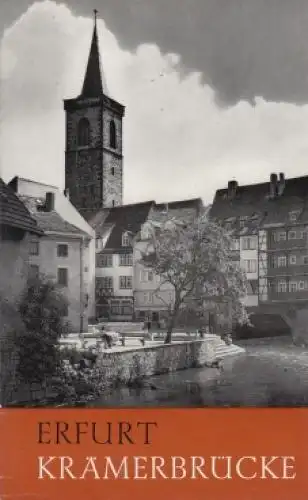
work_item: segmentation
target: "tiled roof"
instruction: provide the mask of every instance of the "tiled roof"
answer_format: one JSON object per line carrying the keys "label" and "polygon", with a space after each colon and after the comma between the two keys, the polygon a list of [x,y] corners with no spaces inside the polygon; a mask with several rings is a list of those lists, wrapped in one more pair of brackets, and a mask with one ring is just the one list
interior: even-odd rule
{"label": "tiled roof", "polygon": [[200,209],[201,205],[202,207],[202,202],[201,198],[193,198],[195,199],[180,200],[167,203],[163,203],[155,204],[155,209],[160,210],[166,209],[168,206],[168,209],[173,210],[183,209],[188,208]]}
{"label": "tiled roof", "polygon": [[87,234],[72,224],[68,222],[60,216],[58,212],[54,210],[50,211],[44,211],[43,209],[45,202],[45,197],[35,197],[24,195],[18,195],[18,196],[28,208],[32,216],[37,222],[38,226],[46,233],[51,232],[63,234],[73,234],[77,236],[83,236]]}
{"label": "tiled roof", "polygon": [[[114,249],[118,250],[123,249],[122,244],[122,236],[126,231],[135,236],[140,230],[142,225],[147,220],[149,212],[154,203],[152,200],[148,202],[126,205],[104,209],[99,214],[95,215],[96,225],[100,225],[99,216],[104,217],[104,226],[112,226],[109,237],[103,250]],[[90,224],[93,225],[93,219]],[[106,216],[107,209],[108,212]],[[96,229],[94,224],[94,229]]]}
{"label": "tiled roof", "polygon": [[237,186],[235,198],[229,199],[228,195],[228,189],[221,189],[216,192],[213,204],[210,213],[211,216],[218,219],[227,219],[231,217],[239,217],[244,216],[251,217],[257,214],[263,218],[262,224],[272,225],[289,222],[289,213],[294,210],[300,210],[300,215],[298,221],[303,220],[303,215],[308,221],[308,176],[304,176],[290,179],[286,178],[282,192],[274,197],[270,197],[270,182],[241,186]]}
{"label": "tiled roof", "polygon": [[6,225],[12,227],[14,227],[40,235],[44,233],[42,231],[38,226],[36,220],[32,217],[30,213],[24,204],[15,194],[4,182],[0,177],[0,225]]}
{"label": "tiled roof", "polygon": [[42,212],[38,211],[32,214],[32,215],[36,220],[39,227],[46,233],[50,232],[64,234],[70,234],[78,236],[86,236],[86,233],[81,230],[75,226],[66,221],[55,211],[47,212]]}

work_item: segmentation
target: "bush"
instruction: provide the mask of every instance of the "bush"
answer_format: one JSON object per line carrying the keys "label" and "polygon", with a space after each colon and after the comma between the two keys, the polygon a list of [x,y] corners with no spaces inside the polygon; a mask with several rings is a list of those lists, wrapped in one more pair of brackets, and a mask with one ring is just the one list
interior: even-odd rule
{"label": "bush", "polygon": [[66,332],[66,325],[64,321],[65,312],[67,307],[66,300],[58,290],[53,282],[43,278],[39,278],[29,282],[26,289],[22,295],[18,310],[24,325],[24,330],[17,334],[15,341],[19,359],[16,369],[20,382],[30,386],[34,383],[39,383],[46,386],[59,368],[60,359],[59,355],[58,342],[61,335]]}

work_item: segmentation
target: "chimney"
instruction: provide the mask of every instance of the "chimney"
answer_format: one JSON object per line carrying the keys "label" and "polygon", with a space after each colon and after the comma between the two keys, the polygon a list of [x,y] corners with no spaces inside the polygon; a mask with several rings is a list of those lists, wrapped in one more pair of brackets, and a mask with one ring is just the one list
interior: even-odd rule
{"label": "chimney", "polygon": [[64,191],[64,195],[69,201],[70,197],[69,194],[69,190],[67,187]]}
{"label": "chimney", "polygon": [[276,173],[272,173],[270,176],[270,196],[271,198],[275,198],[277,196],[278,192],[278,180],[277,175]]}
{"label": "chimney", "polygon": [[282,195],[285,187],[285,177],[284,173],[280,173],[279,176],[278,195]]}
{"label": "chimney", "polygon": [[50,212],[54,210],[54,200],[55,196],[53,192],[48,192],[46,193],[45,210],[46,212]]}
{"label": "chimney", "polygon": [[238,186],[238,182],[236,180],[232,180],[228,182],[228,197],[230,200],[235,199]]}

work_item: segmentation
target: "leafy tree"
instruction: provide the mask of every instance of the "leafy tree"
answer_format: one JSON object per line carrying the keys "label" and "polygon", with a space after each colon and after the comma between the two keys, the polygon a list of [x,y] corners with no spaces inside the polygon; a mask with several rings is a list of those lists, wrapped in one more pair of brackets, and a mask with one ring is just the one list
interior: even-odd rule
{"label": "leafy tree", "polygon": [[20,380],[25,383],[30,385],[34,383],[44,384],[49,381],[59,368],[59,353],[58,342],[61,334],[66,333],[66,326],[64,321],[64,317],[66,313],[67,305],[66,300],[53,282],[42,277],[29,282],[19,304],[19,313],[24,325],[24,331],[15,338],[19,356],[19,361],[17,365],[17,374]]}
{"label": "leafy tree", "polygon": [[152,269],[154,273],[160,277],[160,283],[155,293],[163,298],[162,289],[168,284],[173,291],[174,298],[172,302],[168,304],[169,314],[165,343],[170,343],[172,338],[172,332],[180,312],[186,308],[193,309],[199,314],[205,311],[212,310],[233,322],[243,323],[247,321],[247,316],[242,300],[246,293],[246,279],[237,262],[232,259],[232,242],[230,236],[218,225],[203,214],[187,225],[182,221],[171,219],[160,225],[152,225],[150,242],[142,254],[139,262],[146,267]]}

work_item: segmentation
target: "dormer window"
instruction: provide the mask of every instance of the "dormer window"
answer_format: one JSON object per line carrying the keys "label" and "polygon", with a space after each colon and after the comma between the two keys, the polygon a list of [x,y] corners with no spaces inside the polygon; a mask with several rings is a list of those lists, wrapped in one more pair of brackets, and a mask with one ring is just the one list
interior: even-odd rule
{"label": "dormer window", "polygon": [[127,232],[126,232],[122,234],[122,246],[124,247],[126,247],[130,246],[130,240],[128,235]]}
{"label": "dormer window", "polygon": [[111,120],[109,124],[109,144],[111,148],[116,149],[117,147],[116,127],[115,121],[113,120]]}
{"label": "dormer window", "polygon": [[78,135],[77,133],[78,145],[80,147],[85,147],[89,145],[90,141],[90,124],[88,119],[84,117],[79,121],[78,126]]}
{"label": "dormer window", "polygon": [[298,219],[300,212],[299,210],[295,210],[290,212],[289,213],[289,218],[290,222],[296,222],[297,218]]}

